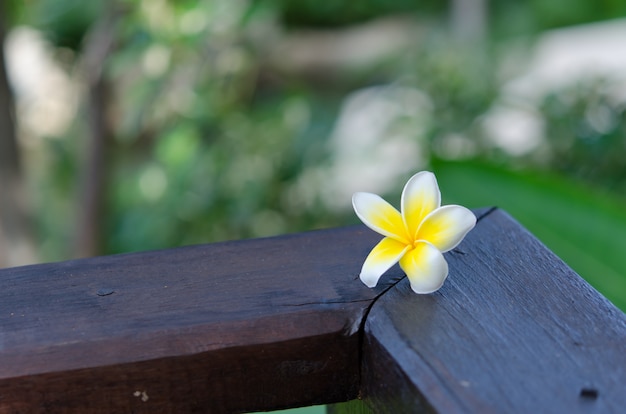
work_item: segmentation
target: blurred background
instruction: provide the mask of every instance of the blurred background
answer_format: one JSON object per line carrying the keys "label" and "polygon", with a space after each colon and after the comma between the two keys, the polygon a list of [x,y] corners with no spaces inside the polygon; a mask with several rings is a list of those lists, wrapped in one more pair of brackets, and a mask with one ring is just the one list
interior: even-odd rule
{"label": "blurred background", "polygon": [[334,0],[91,1],[75,0],[0,0],[0,179],[0,267],[234,239],[266,236],[358,223],[349,203],[353,191],[373,191],[397,202],[404,182],[417,171],[429,169],[438,176],[445,204],[458,203],[471,207],[495,205],[504,208],[623,311],[626,303],[626,3],[619,0],[486,1]]}

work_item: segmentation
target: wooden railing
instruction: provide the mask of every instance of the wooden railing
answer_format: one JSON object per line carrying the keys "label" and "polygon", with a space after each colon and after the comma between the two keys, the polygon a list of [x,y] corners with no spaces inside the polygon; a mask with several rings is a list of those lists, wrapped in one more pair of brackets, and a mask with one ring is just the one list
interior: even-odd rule
{"label": "wooden railing", "polygon": [[331,412],[546,413],[623,413],[626,408],[626,317],[505,213],[496,209],[477,210],[478,224],[458,248],[446,254],[451,274],[442,289],[431,295],[415,296],[399,268],[392,268],[375,289],[368,289],[356,278],[364,258],[380,236],[361,226],[282,236],[5,269],[0,271],[0,413],[217,413],[255,411],[353,401],[329,406]]}

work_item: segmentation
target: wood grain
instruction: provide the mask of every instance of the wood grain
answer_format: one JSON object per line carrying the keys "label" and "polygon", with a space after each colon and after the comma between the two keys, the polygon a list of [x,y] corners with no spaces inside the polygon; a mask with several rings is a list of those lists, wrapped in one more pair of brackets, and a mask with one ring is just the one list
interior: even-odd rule
{"label": "wood grain", "polygon": [[366,319],[362,385],[365,402],[374,413],[426,412],[449,413],[623,413],[626,406],[626,316],[604,298],[505,213],[497,209],[482,219],[459,247],[446,255],[450,265],[450,277],[442,289],[432,295],[416,296],[411,291],[407,280],[402,280],[375,302]]}
{"label": "wood grain", "polygon": [[222,413],[255,411],[356,400],[334,412],[411,413],[415,412],[462,413],[568,412],[620,413],[626,405],[626,316],[594,290],[504,212],[494,209],[476,211],[479,223],[458,248],[446,254],[451,274],[442,289],[431,295],[415,295],[397,265],[384,275],[376,289],[368,289],[356,279],[364,258],[380,236],[361,226],[269,238],[96,258],[0,270],[0,413]]}
{"label": "wood grain", "polygon": [[97,258],[0,270],[0,413],[48,412],[73,413],[233,412],[272,409],[347,400],[358,396],[359,330],[365,313],[373,299],[396,281],[389,279],[372,291],[356,280],[362,261],[379,236],[362,226],[294,235]]}

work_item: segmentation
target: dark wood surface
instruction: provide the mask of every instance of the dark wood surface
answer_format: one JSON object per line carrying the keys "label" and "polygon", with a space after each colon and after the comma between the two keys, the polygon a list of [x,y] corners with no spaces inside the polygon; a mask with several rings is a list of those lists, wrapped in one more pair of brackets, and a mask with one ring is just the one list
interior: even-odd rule
{"label": "dark wood surface", "polygon": [[241,241],[14,268],[0,270],[0,413],[50,412],[99,413],[205,412],[210,413],[268,409],[342,401],[358,396],[359,330],[364,314],[374,299],[394,281],[384,282],[371,291],[356,279],[363,259],[380,236],[361,226],[264,239]]}
{"label": "dark wood surface", "polygon": [[261,239],[89,259],[0,270],[0,413],[217,413],[261,410],[362,399],[350,404],[350,412],[412,413],[417,412],[568,412],[620,413],[626,405],[626,317],[500,210],[480,210],[478,225],[458,248],[446,254],[451,274],[444,287],[433,295],[414,295],[401,271],[395,266],[382,278],[377,288],[370,290],[356,279],[364,258],[380,237],[362,226]]}
{"label": "dark wood surface", "polygon": [[412,293],[407,280],[402,280],[377,300],[366,320],[362,385],[365,402],[372,412],[383,413],[435,412],[442,413],[626,413],[626,317],[507,215],[498,209],[482,219],[459,248],[447,255],[451,274],[445,285],[435,294],[417,297]]}

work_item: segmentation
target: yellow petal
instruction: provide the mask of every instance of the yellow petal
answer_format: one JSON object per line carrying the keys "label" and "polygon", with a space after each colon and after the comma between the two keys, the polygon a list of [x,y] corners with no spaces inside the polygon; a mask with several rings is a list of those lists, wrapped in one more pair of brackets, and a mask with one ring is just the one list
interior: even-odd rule
{"label": "yellow petal", "polygon": [[408,277],[412,290],[417,293],[422,294],[432,293],[440,288],[443,284],[448,274],[448,265],[444,258],[442,253],[434,246],[426,242],[420,242],[416,244],[415,248],[406,253],[400,260],[400,265]]}
{"label": "yellow petal", "polygon": [[404,244],[386,236],[374,247],[366,259],[364,263],[360,274],[360,278],[363,283],[370,288],[375,286],[382,275],[392,266],[400,260],[400,259],[411,246]]}
{"label": "yellow petal", "polygon": [[379,196],[371,193],[358,192],[354,194],[352,199],[354,210],[363,223],[373,230],[381,234],[395,239],[405,244],[410,244],[401,214],[392,206]]}
{"label": "yellow petal", "polygon": [[402,215],[408,231],[412,238],[415,238],[419,226],[425,217],[434,210],[439,207],[441,198],[440,193],[434,173],[426,171],[422,171],[411,177],[403,189],[401,201]]}
{"label": "yellow petal", "polygon": [[469,231],[475,226],[476,218],[472,212],[464,207],[456,205],[448,205],[437,209],[428,215],[424,220],[418,230],[418,234],[416,240],[422,240],[427,241],[443,252],[449,251],[458,245]]}

